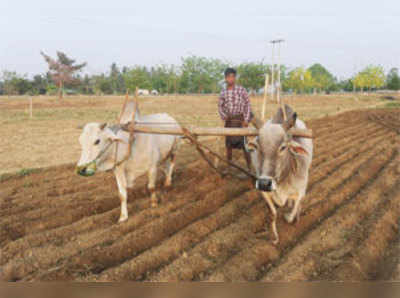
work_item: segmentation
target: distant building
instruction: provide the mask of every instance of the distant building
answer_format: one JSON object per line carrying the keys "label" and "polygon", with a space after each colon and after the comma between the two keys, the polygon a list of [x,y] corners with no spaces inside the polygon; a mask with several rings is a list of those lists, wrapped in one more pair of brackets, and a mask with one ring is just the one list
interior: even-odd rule
{"label": "distant building", "polygon": [[149,90],[145,89],[138,89],[138,95],[149,95],[150,94]]}

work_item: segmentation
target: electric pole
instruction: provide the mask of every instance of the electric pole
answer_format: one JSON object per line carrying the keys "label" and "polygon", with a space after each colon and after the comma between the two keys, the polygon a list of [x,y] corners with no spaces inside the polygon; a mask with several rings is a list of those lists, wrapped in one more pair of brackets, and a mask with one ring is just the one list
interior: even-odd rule
{"label": "electric pole", "polygon": [[275,43],[271,41],[272,45],[272,56],[271,73],[271,102],[275,101],[274,100],[274,93],[275,89],[274,78],[274,51]]}
{"label": "electric pole", "polygon": [[[269,42],[272,43],[272,87],[273,85],[272,89],[275,90],[274,77],[274,47],[276,43],[278,46],[278,63],[277,68],[278,66],[278,72],[277,77],[278,75],[277,82],[277,103],[280,103],[280,94],[281,82],[280,55],[281,43],[285,41],[282,39],[276,39]],[[272,98],[273,100],[273,95]]]}

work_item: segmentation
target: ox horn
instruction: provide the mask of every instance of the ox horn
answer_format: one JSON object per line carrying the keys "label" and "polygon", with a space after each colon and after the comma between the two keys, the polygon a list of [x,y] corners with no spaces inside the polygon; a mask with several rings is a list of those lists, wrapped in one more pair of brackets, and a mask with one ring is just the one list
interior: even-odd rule
{"label": "ox horn", "polygon": [[282,125],[283,129],[287,132],[288,131],[292,128],[293,128],[296,122],[297,118],[297,114],[295,111],[290,118],[291,119],[287,119]]}

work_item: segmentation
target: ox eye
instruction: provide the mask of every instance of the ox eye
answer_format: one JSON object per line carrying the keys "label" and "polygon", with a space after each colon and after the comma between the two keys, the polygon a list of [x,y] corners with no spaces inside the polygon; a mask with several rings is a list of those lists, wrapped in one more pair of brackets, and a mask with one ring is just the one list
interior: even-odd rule
{"label": "ox eye", "polygon": [[283,152],[286,148],[286,147],[284,144],[282,147],[281,145],[280,152]]}
{"label": "ox eye", "polygon": [[98,145],[100,143],[100,139],[99,139],[95,141],[94,145]]}

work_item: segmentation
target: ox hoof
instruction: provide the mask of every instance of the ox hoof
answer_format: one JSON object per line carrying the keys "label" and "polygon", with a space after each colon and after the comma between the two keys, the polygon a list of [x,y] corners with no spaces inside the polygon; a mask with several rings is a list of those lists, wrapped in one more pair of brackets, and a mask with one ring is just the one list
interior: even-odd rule
{"label": "ox hoof", "polygon": [[128,218],[128,216],[120,216],[119,221],[118,219],[118,223],[120,223],[125,222]]}
{"label": "ox hoof", "polygon": [[156,196],[152,196],[151,199],[151,208],[155,208],[158,207],[158,198]]}
{"label": "ox hoof", "polygon": [[292,224],[294,220],[293,215],[292,217],[290,213],[286,213],[285,215],[284,213],[284,217],[286,221],[290,224]]}

